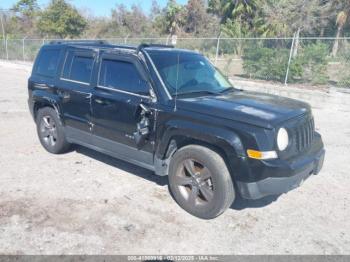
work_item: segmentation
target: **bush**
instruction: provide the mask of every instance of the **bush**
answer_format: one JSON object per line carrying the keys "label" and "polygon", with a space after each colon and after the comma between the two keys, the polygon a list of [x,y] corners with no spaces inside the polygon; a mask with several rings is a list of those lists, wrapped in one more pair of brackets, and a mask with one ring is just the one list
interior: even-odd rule
{"label": "bush", "polygon": [[316,43],[307,46],[301,51],[300,58],[303,68],[303,72],[302,79],[305,82],[310,82],[313,84],[325,84],[329,81],[329,77],[327,73],[327,57],[330,51],[328,45],[323,43]]}
{"label": "bush", "polygon": [[[244,50],[243,63],[244,72],[250,77],[259,79],[274,80],[284,82],[288,64],[290,52],[290,48],[275,48],[259,47],[252,45]],[[320,43],[316,43],[306,46],[304,49],[300,50],[298,56],[292,59],[291,61],[288,78],[288,83],[299,81],[306,82],[310,82],[314,84],[324,84],[328,82],[329,78],[327,74],[327,56],[329,53],[329,49],[328,45]]]}
{"label": "bush", "polygon": [[[288,64],[289,56],[289,50],[284,48],[267,48],[265,47],[259,48],[252,46],[245,49],[243,59],[243,67],[244,71],[249,77],[254,78],[270,80],[276,80],[284,83]],[[302,68],[300,62],[297,60],[293,60],[290,66],[290,70],[288,80],[290,82],[294,81],[302,75]]]}
{"label": "bush", "polygon": [[341,63],[342,66],[339,72],[340,76],[340,79],[337,84],[340,87],[346,88],[350,88],[350,49],[347,49],[346,52],[343,53]]}
{"label": "bush", "polygon": [[344,88],[350,88],[350,75],[348,75],[346,76],[341,78],[338,83],[338,86]]}

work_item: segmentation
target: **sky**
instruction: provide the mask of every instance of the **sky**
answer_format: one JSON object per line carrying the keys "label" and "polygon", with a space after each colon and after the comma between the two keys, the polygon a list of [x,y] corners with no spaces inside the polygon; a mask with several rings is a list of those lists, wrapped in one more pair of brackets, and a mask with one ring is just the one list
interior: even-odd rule
{"label": "sky", "polygon": [[[129,7],[134,4],[140,6],[147,14],[151,8],[152,0],[67,0],[73,5],[80,9],[90,9],[93,15],[100,16],[106,16],[110,15],[111,11],[109,11],[117,5],[115,4],[123,4]],[[12,7],[18,0],[0,0],[0,9],[2,8],[7,9]],[[51,0],[38,0],[40,7],[45,7]],[[157,0],[157,1],[161,7],[165,6],[168,0]],[[178,4],[183,4],[187,3],[187,0],[177,0]]]}

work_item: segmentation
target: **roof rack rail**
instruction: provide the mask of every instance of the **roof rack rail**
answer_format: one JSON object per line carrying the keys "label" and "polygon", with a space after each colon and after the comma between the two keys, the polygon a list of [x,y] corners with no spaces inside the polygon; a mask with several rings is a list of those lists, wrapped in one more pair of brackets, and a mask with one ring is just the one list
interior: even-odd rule
{"label": "roof rack rail", "polygon": [[148,44],[142,43],[144,44],[140,44],[137,48],[137,50],[136,48],[137,53],[143,49],[143,48],[150,47],[166,48],[174,48],[174,46],[172,45],[155,44]]}
{"label": "roof rack rail", "polygon": [[136,50],[137,48],[137,47],[129,45],[122,45],[116,44],[112,44],[112,47],[115,49],[125,49]]}
{"label": "roof rack rail", "polygon": [[103,45],[110,44],[107,41],[103,40],[54,40],[49,42],[51,43],[49,44],[88,44]]}

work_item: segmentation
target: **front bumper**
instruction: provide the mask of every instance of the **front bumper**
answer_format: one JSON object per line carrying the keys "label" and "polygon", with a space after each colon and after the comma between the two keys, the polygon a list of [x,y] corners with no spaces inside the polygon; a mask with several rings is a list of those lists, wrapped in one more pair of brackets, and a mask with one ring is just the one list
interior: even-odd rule
{"label": "front bumper", "polygon": [[323,165],[325,154],[325,150],[323,148],[316,153],[315,155],[305,157],[301,166],[299,161],[299,163],[291,164],[288,169],[293,173],[291,176],[281,177],[268,177],[264,179],[254,182],[243,182],[237,181],[237,187],[240,194],[243,198],[248,199],[259,199],[271,195],[279,195],[287,192],[300,186],[307,178],[313,174],[318,174],[321,169]]}

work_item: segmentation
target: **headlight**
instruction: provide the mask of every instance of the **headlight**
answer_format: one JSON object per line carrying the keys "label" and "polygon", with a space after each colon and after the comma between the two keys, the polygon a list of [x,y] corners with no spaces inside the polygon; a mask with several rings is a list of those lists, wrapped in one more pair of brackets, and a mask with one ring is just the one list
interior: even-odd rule
{"label": "headlight", "polygon": [[277,144],[278,148],[280,151],[284,151],[288,146],[289,142],[289,138],[287,130],[284,128],[280,128],[277,135]]}

